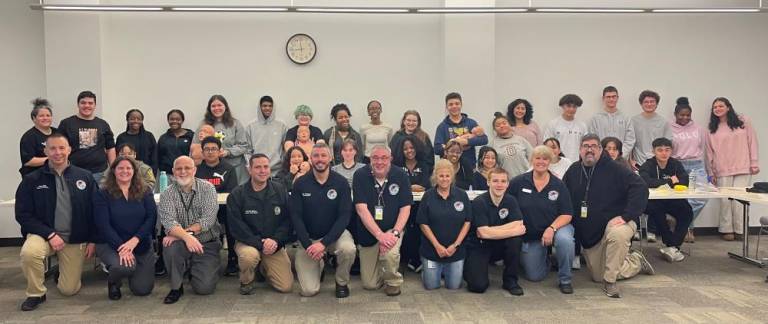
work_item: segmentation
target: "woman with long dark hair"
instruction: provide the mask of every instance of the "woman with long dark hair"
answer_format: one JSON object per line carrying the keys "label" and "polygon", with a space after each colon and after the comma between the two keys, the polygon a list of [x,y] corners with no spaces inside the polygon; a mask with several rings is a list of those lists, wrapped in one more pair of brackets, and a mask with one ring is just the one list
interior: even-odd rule
{"label": "woman with long dark hair", "polygon": [[[729,100],[723,97],[718,97],[713,102],[710,117],[707,150],[707,156],[710,168],[708,171],[716,185],[723,187],[745,187],[750,185],[752,175],[759,173],[758,149],[757,136],[750,122],[746,117],[738,115]],[[719,229],[723,239],[730,242],[743,234],[743,211],[741,205],[733,201],[723,199],[721,203]]]}
{"label": "woman with long dark hair", "polygon": [[[233,167],[236,173],[239,185],[249,180],[249,176],[246,167],[246,163],[244,155],[248,151],[249,147],[245,130],[241,122],[232,116],[231,110],[226,99],[221,95],[216,94],[210,97],[208,102],[204,119],[201,125],[205,124],[213,126],[216,132],[216,137],[220,138],[222,145],[220,156],[223,160]],[[200,143],[199,139],[195,138],[194,143]]]}
{"label": "woman with long dark hair", "polygon": [[100,190],[93,196],[94,221],[104,243],[97,244],[96,252],[108,271],[108,298],[114,300],[120,299],[122,295],[120,289],[124,279],[128,279],[130,289],[134,295],[145,296],[150,294],[154,286],[154,271],[155,256],[151,248],[157,215],[157,210],[152,191],[144,184],[136,163],[131,157],[118,156],[112,164]]}
{"label": "woman with long dark hair", "polygon": [[421,129],[422,121],[419,112],[415,110],[408,110],[405,111],[401,120],[400,128],[393,136],[389,144],[393,155],[393,162],[402,158],[403,150],[396,149],[402,145],[402,142],[408,135],[413,136],[416,140],[420,141],[420,145],[414,147],[418,150],[416,153],[424,157],[424,161],[427,165],[430,171],[426,174],[431,174],[435,161],[435,154],[433,144],[428,134]]}
{"label": "woman with long dark hair", "polygon": [[516,99],[509,104],[507,108],[507,117],[512,127],[512,132],[516,135],[521,136],[527,140],[532,147],[535,147],[542,144],[542,133],[537,123],[532,120],[533,112],[533,108],[530,102],[525,99]]}

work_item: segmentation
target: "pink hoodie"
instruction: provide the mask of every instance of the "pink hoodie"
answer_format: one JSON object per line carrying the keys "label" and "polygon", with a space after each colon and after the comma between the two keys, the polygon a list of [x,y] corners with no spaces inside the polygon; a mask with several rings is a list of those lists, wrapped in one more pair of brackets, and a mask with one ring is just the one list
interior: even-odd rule
{"label": "pink hoodie", "polygon": [[704,154],[708,137],[706,132],[693,121],[691,120],[688,124],[682,126],[673,121],[669,123],[673,134],[673,148],[672,157],[679,160],[699,160],[704,161]]}
{"label": "pink hoodie", "polygon": [[708,156],[709,174],[718,177],[751,174],[750,167],[758,167],[758,146],[756,134],[750,122],[747,118],[742,116],[738,117],[744,122],[743,128],[738,128],[731,130],[725,122],[720,123],[716,132],[712,133],[708,132],[707,155]]}

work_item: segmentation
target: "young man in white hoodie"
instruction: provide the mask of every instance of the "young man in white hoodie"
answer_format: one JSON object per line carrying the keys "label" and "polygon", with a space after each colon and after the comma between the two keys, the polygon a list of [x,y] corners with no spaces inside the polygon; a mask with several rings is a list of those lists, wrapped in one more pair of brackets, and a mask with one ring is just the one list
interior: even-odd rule
{"label": "young man in white hoodie", "polygon": [[270,169],[273,175],[279,171],[281,165],[283,149],[282,145],[284,141],[287,128],[285,123],[275,117],[274,99],[267,95],[262,97],[259,102],[259,112],[256,119],[252,121],[247,125],[245,130],[250,150],[247,155],[246,160],[250,160],[250,155],[261,153],[267,156],[271,162]]}

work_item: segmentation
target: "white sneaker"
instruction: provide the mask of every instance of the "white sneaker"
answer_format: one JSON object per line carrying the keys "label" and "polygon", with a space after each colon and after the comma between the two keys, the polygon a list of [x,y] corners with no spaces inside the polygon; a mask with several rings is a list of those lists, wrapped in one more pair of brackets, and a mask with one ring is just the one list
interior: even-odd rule
{"label": "white sneaker", "polygon": [[675,256],[673,251],[674,247],[663,247],[659,249],[659,251],[664,259],[669,262],[674,262]]}
{"label": "white sneaker", "polygon": [[649,232],[647,234],[647,242],[652,243],[656,242],[657,240],[655,233]]}
{"label": "white sneaker", "polygon": [[677,248],[676,247],[672,247],[673,258],[672,258],[674,262],[680,262],[684,260],[685,259],[685,255]]}
{"label": "white sneaker", "polygon": [[577,270],[579,270],[581,267],[580,257],[578,255],[573,259],[572,264],[572,269]]}

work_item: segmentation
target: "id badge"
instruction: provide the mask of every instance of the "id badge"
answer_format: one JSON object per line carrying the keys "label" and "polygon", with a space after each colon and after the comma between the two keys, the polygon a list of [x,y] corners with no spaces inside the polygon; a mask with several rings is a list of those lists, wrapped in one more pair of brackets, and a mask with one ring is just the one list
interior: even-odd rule
{"label": "id badge", "polygon": [[377,221],[382,221],[383,219],[383,212],[384,214],[383,206],[378,205],[376,206],[375,207],[375,212],[374,219]]}
{"label": "id badge", "polygon": [[437,267],[437,266],[436,262],[429,260],[427,260],[427,269],[436,269]]}
{"label": "id badge", "polygon": [[587,219],[588,211],[588,210],[586,201],[582,201],[580,212],[580,217],[585,219],[586,217]]}

